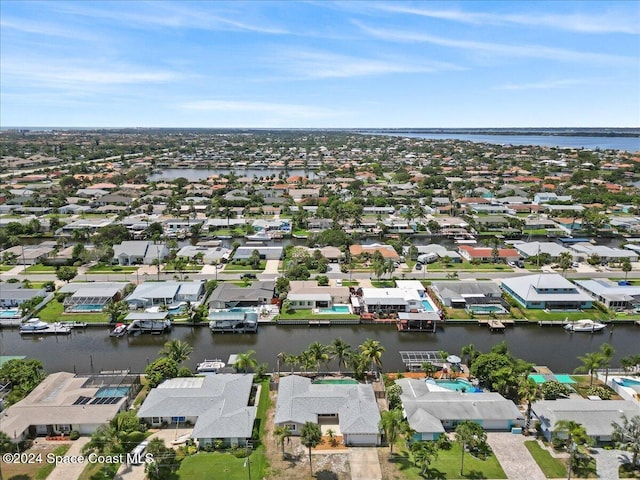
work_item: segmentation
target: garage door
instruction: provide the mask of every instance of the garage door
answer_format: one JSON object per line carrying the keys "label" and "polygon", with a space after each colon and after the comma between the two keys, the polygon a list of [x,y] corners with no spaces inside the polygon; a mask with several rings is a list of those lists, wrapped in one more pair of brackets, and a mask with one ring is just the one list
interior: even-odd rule
{"label": "garage door", "polygon": [[349,434],[346,439],[347,445],[360,446],[375,446],[377,443],[377,435],[373,434]]}

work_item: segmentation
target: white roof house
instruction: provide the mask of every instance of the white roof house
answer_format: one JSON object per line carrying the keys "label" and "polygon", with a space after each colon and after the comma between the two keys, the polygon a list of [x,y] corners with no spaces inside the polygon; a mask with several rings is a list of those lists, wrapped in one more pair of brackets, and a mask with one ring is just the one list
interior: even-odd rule
{"label": "white roof house", "polygon": [[406,379],[395,380],[402,388],[401,399],[404,413],[412,429],[416,431],[422,440],[434,440],[447,430],[453,429],[458,422],[468,420],[480,423],[485,430],[509,430],[513,427],[521,425],[523,420],[522,415],[514,403],[497,393],[464,393],[453,391],[433,391],[424,380]]}
{"label": "white roof house", "polygon": [[592,308],[592,298],[578,289],[575,285],[559,274],[549,273],[506,278],[501,281],[501,288],[526,308],[539,309],[577,309]]}
{"label": "white roof house", "polygon": [[602,261],[620,261],[627,258],[632,262],[638,261],[639,254],[631,250],[607,247],[602,245],[594,245],[585,241],[584,243],[577,243],[570,246],[570,247],[577,255],[586,259],[587,258],[593,255],[599,256]]}
{"label": "white roof house", "polygon": [[622,285],[610,281],[606,279],[597,279],[593,280],[576,280],[575,282],[580,288],[600,302],[604,303],[607,308],[620,309],[631,308],[633,305],[640,304],[640,286],[628,285]]}
{"label": "white roof house", "polygon": [[193,282],[146,282],[138,285],[132,293],[125,299],[128,303],[140,306],[161,305],[169,305],[175,302],[182,301],[189,301],[193,303],[199,301],[204,293],[205,289],[203,281],[195,281]]}
{"label": "white roof house", "polygon": [[559,257],[563,253],[567,252],[575,256],[575,253],[555,242],[524,242],[522,243],[516,243],[512,246],[519,252],[522,257],[526,258],[536,256],[543,253],[549,254],[554,259]]}
{"label": "white roof house", "polygon": [[360,289],[362,290],[362,299],[369,313],[384,311],[408,311],[412,309],[422,309],[422,298],[417,290],[407,290],[399,288],[365,288]]}
{"label": "white roof house", "polygon": [[623,413],[629,418],[640,414],[640,406],[633,402],[626,400],[591,400],[581,398],[577,399],[568,399],[546,400],[535,402],[532,407],[534,415],[540,420],[542,431],[549,440],[558,421],[563,420],[574,421],[581,424],[585,429],[587,434],[595,440],[603,442],[610,441],[613,431],[612,422],[620,423]]}
{"label": "white roof house", "polygon": [[251,438],[257,410],[257,406],[249,404],[254,375],[248,374],[217,374],[201,377],[185,377],[169,379],[150,391],[137,414],[141,418],[153,426],[160,426],[164,422],[171,424],[190,421],[194,426],[191,436],[199,441],[200,446],[211,445],[214,439],[221,439],[232,446],[245,445],[247,440]]}
{"label": "white roof house", "polygon": [[274,424],[282,426],[288,426],[293,435],[300,435],[302,427],[306,421],[328,426],[338,435],[342,435],[345,445],[379,445],[381,440],[379,424],[380,415],[372,384],[315,384],[308,378],[295,375],[280,378]]}

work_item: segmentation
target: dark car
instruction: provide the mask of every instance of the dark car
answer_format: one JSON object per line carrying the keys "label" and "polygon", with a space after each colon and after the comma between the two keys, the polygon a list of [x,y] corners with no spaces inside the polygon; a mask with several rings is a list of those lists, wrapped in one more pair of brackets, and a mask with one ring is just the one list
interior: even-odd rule
{"label": "dark car", "polygon": [[250,273],[243,273],[240,278],[243,279],[257,279],[257,278],[256,274]]}

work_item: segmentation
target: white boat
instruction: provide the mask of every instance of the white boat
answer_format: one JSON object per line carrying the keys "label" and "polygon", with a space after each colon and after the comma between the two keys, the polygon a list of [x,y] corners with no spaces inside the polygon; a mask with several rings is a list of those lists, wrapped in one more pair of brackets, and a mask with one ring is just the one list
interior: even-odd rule
{"label": "white boat", "polygon": [[606,328],[606,324],[594,321],[590,319],[583,319],[564,324],[564,329],[570,332],[595,332],[600,331]]}
{"label": "white boat", "polygon": [[119,337],[125,335],[127,330],[127,325],[122,323],[117,323],[115,327],[111,333],[110,332],[110,336],[117,337]]}
{"label": "white boat", "polygon": [[46,322],[42,321],[38,318],[32,318],[23,323],[20,327],[20,332],[30,332],[44,330],[48,329],[50,325]]}
{"label": "white boat", "polygon": [[209,360],[205,359],[204,361],[198,364],[196,369],[198,373],[216,373],[220,370],[225,367],[225,363],[218,359]]}
{"label": "white boat", "polygon": [[245,238],[249,241],[269,241],[273,239],[273,235],[268,233],[263,232],[259,232],[257,233],[245,236]]}

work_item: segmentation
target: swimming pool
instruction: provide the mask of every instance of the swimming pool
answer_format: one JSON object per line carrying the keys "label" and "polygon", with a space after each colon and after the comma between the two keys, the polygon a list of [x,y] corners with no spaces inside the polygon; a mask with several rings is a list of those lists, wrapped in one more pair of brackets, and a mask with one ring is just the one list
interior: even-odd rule
{"label": "swimming pool", "polygon": [[234,307],[229,309],[228,310],[228,311],[233,312],[257,312],[256,308],[252,307]]}
{"label": "swimming pool", "polygon": [[422,300],[423,310],[427,312],[434,312],[435,310],[433,306],[430,301],[425,299],[426,300]]}
{"label": "swimming pool", "polygon": [[494,313],[505,314],[508,312],[502,306],[498,305],[469,305],[466,310],[479,314],[487,314]]}
{"label": "swimming pool", "polygon": [[123,397],[128,395],[130,387],[102,387],[98,389],[95,395],[96,398],[113,397]]}
{"label": "swimming pool", "polygon": [[454,380],[432,380],[428,383],[434,383],[438,386],[454,391],[463,391],[467,393],[477,393],[482,392],[482,388],[476,387],[466,380],[462,379],[456,379]]}
{"label": "swimming pool", "polygon": [[347,314],[351,313],[349,306],[347,305],[335,304],[337,305],[334,305],[330,308],[323,308],[319,309],[319,313],[324,314],[336,314],[340,313],[343,314]]}
{"label": "swimming pool", "polygon": [[183,313],[187,312],[186,311],[186,307],[185,305],[181,305],[181,306],[170,308],[167,309],[167,312],[172,315]]}
{"label": "swimming pool", "polygon": [[9,318],[13,319],[14,318],[19,318],[20,316],[19,309],[2,309],[4,310],[0,310],[0,318],[5,318],[5,319]]}
{"label": "swimming pool", "polygon": [[85,304],[81,305],[75,305],[71,307],[70,307],[69,311],[72,312],[101,312],[103,309],[104,305],[90,304],[83,305]]}
{"label": "swimming pool", "polygon": [[619,385],[627,387],[636,387],[640,386],[640,381],[635,380],[627,378],[622,378],[614,380],[619,384]]}

